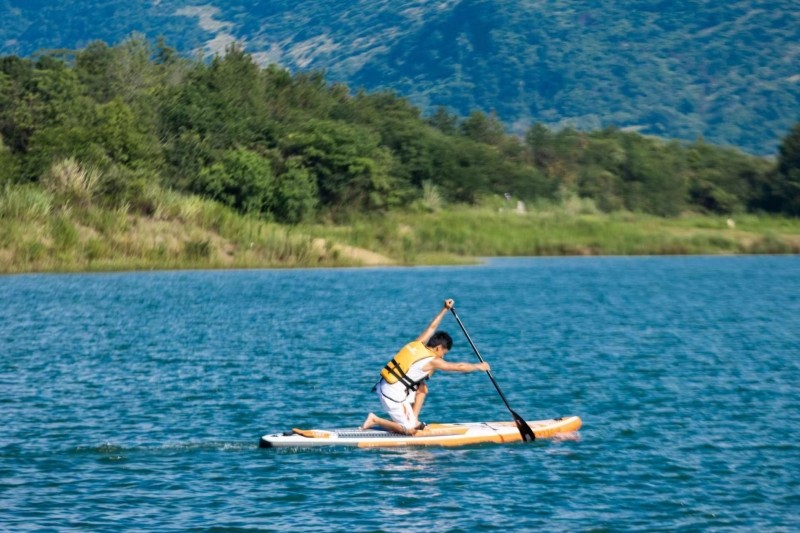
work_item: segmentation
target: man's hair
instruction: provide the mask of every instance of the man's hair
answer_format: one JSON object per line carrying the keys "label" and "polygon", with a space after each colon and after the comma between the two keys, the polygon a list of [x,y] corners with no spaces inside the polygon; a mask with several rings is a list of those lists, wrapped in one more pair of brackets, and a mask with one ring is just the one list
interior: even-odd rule
{"label": "man's hair", "polygon": [[430,348],[434,348],[438,346],[442,346],[448,351],[452,348],[453,340],[447,332],[441,331],[436,331],[427,342],[427,346]]}

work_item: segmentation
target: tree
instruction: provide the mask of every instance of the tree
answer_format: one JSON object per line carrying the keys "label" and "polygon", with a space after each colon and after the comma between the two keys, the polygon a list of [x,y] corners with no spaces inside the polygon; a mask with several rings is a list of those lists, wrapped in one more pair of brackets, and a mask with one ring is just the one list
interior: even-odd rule
{"label": "tree", "polygon": [[480,111],[473,111],[467,119],[462,122],[461,127],[463,135],[475,141],[493,145],[499,144],[505,136],[504,127],[495,114],[486,115]]}
{"label": "tree", "polygon": [[106,102],[112,99],[115,93],[112,74],[114,67],[114,52],[106,43],[99,41],[94,41],[76,55],[75,70],[79,78],[86,88],[88,93],[97,102]]}
{"label": "tree", "polygon": [[438,147],[434,151],[434,183],[439,186],[442,193],[448,200],[459,202],[474,203],[481,194],[491,192],[491,185],[498,175],[499,163],[497,151],[490,146],[464,137],[452,137],[444,136],[437,141]]}
{"label": "tree", "polygon": [[274,212],[277,220],[293,224],[303,221],[312,215],[318,203],[318,189],[316,181],[310,172],[303,166],[300,158],[295,157],[289,159],[285,165],[285,170],[277,177],[276,186],[276,198],[274,204]]}
{"label": "tree", "polygon": [[16,181],[17,163],[16,159],[9,149],[5,145],[3,142],[2,135],[0,135],[0,187],[9,182]]}
{"label": "tree", "polygon": [[25,88],[32,76],[33,71],[31,62],[14,56],[0,58],[0,135],[4,140],[5,145],[13,152],[21,152],[26,149],[28,140],[35,128],[31,106],[23,104],[27,98],[27,92]]}
{"label": "tree", "polygon": [[221,160],[203,169],[192,183],[192,191],[219,201],[244,213],[262,214],[270,211],[274,208],[275,194],[275,180],[270,162],[256,153],[242,148],[224,152]]}
{"label": "tree", "polygon": [[96,106],[86,93],[75,72],[61,61],[46,56],[39,59],[35,64],[24,93],[20,98],[12,112],[18,139],[24,141],[18,146],[24,154],[24,173],[28,179],[37,179],[55,162],[74,156],[83,163],[95,166],[107,163],[102,148],[98,147],[93,136],[93,128],[96,123]]}
{"label": "tree", "polygon": [[267,99],[265,78],[251,57],[238,47],[230,46],[224,57],[215,57],[209,65],[198,62],[188,74],[185,81],[171,90],[166,91],[161,106],[161,128],[165,135],[179,135],[187,131],[195,131],[215,149],[231,149],[236,146],[254,146],[260,143],[273,143],[275,135]]}
{"label": "tree", "polygon": [[525,136],[525,142],[531,151],[533,164],[540,168],[545,168],[555,159],[555,155],[553,147],[553,135],[547,127],[540,123],[536,123],[530,127]]}
{"label": "tree", "polygon": [[458,130],[459,120],[457,116],[453,114],[450,114],[444,106],[439,106],[433,115],[430,116],[428,120],[428,124],[445,134],[450,135],[455,135]]}
{"label": "tree", "polygon": [[120,97],[98,107],[98,115],[96,125],[93,129],[96,144],[103,146],[107,155],[112,161],[130,166],[140,166],[152,168],[160,168],[160,147],[152,132],[145,129],[131,108]]}
{"label": "tree", "polygon": [[112,49],[112,63],[109,74],[113,96],[121,97],[126,103],[130,104],[152,91],[160,82],[155,64],[152,60],[153,50],[151,44],[143,34],[133,34],[119,45]]}
{"label": "tree", "polygon": [[779,197],[779,203],[783,212],[796,216],[800,216],[800,123],[797,123],[783,139],[779,149],[777,172],[776,192]]}
{"label": "tree", "polygon": [[731,213],[744,210],[754,202],[758,194],[757,190],[768,167],[766,162],[757,158],[749,157],[733,149],[712,146],[702,141],[698,141],[686,147],[686,157],[690,197],[692,204],[706,211],[717,213]]}
{"label": "tree", "polygon": [[685,165],[679,145],[653,141],[637,135],[633,136],[625,136],[626,159],[621,166],[621,177],[623,181],[623,195],[626,209],[637,211],[642,211],[664,216],[674,216],[685,208],[688,192],[687,181],[685,177]]}
{"label": "tree", "polygon": [[392,155],[387,149],[380,146],[378,136],[364,127],[337,121],[315,120],[306,124],[303,130],[287,134],[281,141],[281,148],[286,157],[298,157],[304,167],[315,174],[319,190],[321,205],[338,211],[350,209],[365,210],[386,208],[397,203],[397,191],[389,171],[392,166]]}

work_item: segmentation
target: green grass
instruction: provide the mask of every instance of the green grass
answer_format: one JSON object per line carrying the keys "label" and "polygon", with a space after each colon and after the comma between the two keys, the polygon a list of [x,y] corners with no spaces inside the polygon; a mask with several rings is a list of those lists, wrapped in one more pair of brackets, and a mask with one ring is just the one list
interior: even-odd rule
{"label": "green grass", "polygon": [[[5,186],[0,191],[0,272],[133,270],[144,269],[304,267],[374,264],[435,265],[476,263],[478,257],[497,256],[720,254],[800,253],[800,219],[747,214],[730,218],[689,214],[671,219],[625,212],[603,214],[589,204],[567,199],[561,204],[536,204],[523,213],[506,208],[502,202],[488,202],[483,207],[423,206],[409,212],[353,216],[346,225],[308,224],[291,227],[241,215],[218,203],[155,188],[148,192],[153,211],[149,216],[136,215],[126,206],[109,209],[90,203],[60,202],[56,194],[31,185]],[[358,248],[381,255],[366,257]]]}
{"label": "green grass", "polygon": [[310,236],[291,228],[240,215],[226,207],[211,201],[155,188],[148,192],[150,204],[154,206],[152,216],[143,216],[132,212],[128,206],[105,208],[92,203],[90,198],[78,203],[39,187],[6,185],[0,191],[0,272],[137,270],[144,269],[294,267],[351,265],[353,261],[339,261],[330,255],[317,253]]}
{"label": "green grass", "polygon": [[51,214],[54,203],[54,195],[43,189],[32,185],[13,186],[5,185],[0,191],[0,220],[46,220]]}
{"label": "green grass", "polygon": [[551,206],[522,214],[487,208],[451,208],[437,213],[407,214],[394,213],[378,218],[369,217],[356,220],[346,227],[317,226],[308,230],[321,237],[330,238],[383,253],[402,262],[415,263],[415,258],[436,254],[440,257],[578,255],[732,254],[747,253],[800,253],[800,220],[750,215],[738,218],[734,228],[728,227],[727,218],[692,215],[675,218],[666,218],[622,212],[607,214],[572,214],[571,210]]}

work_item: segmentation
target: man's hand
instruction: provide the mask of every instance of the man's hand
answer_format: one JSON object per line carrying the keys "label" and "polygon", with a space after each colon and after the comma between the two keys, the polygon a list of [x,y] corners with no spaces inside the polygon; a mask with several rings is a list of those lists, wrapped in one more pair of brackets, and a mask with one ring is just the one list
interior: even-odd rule
{"label": "man's hand", "polygon": [[454,300],[452,299],[446,299],[444,302],[444,308],[448,310],[452,309],[454,306]]}
{"label": "man's hand", "polygon": [[490,371],[490,366],[487,362],[482,362],[474,365],[477,370]]}

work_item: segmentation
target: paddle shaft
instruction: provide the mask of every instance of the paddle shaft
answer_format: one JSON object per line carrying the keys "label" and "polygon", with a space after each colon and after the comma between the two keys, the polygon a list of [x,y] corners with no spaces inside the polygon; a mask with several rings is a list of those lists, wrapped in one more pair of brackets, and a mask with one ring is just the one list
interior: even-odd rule
{"label": "paddle shaft", "polygon": [[[490,370],[487,370],[486,372],[507,408],[510,412],[524,442],[530,441],[534,441],[536,438],[535,434],[526,421],[511,408],[505,396],[501,390]],[[451,307],[451,311],[479,360],[483,363],[485,362],[457,314],[455,308]]]}
{"label": "paddle shaft", "polygon": [[[471,338],[455,310],[455,308],[451,308],[450,310],[461,328],[478,359],[483,363],[485,362]],[[496,381],[490,370],[486,370],[486,372],[507,408],[514,414],[516,415],[511,408],[505,396]]]}

